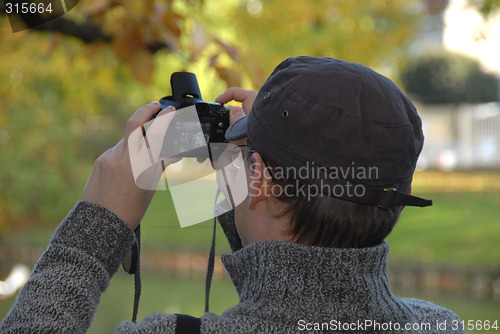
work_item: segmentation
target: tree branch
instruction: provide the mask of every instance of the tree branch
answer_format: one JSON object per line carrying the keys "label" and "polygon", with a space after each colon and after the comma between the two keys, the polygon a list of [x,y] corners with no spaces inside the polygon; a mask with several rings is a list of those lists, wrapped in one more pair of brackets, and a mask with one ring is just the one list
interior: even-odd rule
{"label": "tree branch", "polygon": [[34,27],[33,26],[32,30],[43,31],[51,31],[60,33],[69,36],[75,37],[79,39],[85,43],[91,43],[97,41],[111,42],[112,38],[111,36],[105,34],[100,27],[94,24],[88,20],[84,23],[79,25],[74,22],[75,21],[68,20],[63,17],[59,17],[55,19]]}
{"label": "tree branch", "polygon": [[[62,16],[31,28],[32,30],[39,31],[56,32],[67,36],[71,36],[79,39],[83,42],[88,44],[93,42],[100,41],[108,43],[112,41],[113,37],[107,34],[97,25],[88,19],[84,23],[79,24]],[[155,53],[163,49],[171,50],[171,48],[168,44],[161,42],[154,42],[145,46],[151,53]],[[19,18],[29,27],[29,22],[26,22],[21,15]],[[37,14],[32,14],[31,19]]]}

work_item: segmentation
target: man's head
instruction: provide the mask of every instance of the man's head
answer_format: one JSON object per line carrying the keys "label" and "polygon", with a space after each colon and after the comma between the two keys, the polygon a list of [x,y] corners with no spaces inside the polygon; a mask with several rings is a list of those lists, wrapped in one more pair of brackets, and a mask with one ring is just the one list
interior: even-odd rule
{"label": "man's head", "polygon": [[[427,206],[432,202],[405,194],[410,188],[415,165],[423,144],[421,122],[414,106],[408,98],[392,81],[364,66],[332,58],[297,57],[285,60],[276,68],[258,93],[249,116],[233,124],[226,133],[226,139],[233,140],[247,137],[252,149],[259,154],[252,154],[252,172],[249,181],[249,199],[267,199],[251,187],[263,186],[272,201],[279,201],[265,208],[283,222],[281,231],[292,240],[313,245],[341,247],[364,247],[380,243],[391,230],[404,205]],[[244,202],[248,210],[245,217],[250,217],[254,207]]]}

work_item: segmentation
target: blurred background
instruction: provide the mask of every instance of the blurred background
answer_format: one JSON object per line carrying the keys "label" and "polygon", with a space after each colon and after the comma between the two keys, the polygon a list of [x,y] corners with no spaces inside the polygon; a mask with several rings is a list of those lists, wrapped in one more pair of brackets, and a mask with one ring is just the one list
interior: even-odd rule
{"label": "blurred background", "polygon": [[[283,0],[94,0],[82,2],[62,17],[35,28],[13,33],[6,14],[0,15],[0,318],[4,317],[58,224],[79,199],[96,157],[122,139],[125,122],[138,107],[170,94],[170,73],[177,71],[196,72],[204,100],[212,101],[229,86],[237,86],[258,90],[274,67],[286,57],[302,55],[337,57],[366,65],[391,78],[413,99],[422,117],[426,141],[412,188],[417,195],[434,199],[434,206],[425,209],[407,208],[389,238],[391,245],[389,276],[396,295],[423,298],[453,310],[464,320],[500,321],[500,0],[383,0],[361,1],[318,0],[313,1]],[[167,191],[157,193],[142,225],[143,294],[138,319],[153,311],[202,315],[204,306],[204,283],[211,232],[211,221],[181,229]],[[120,270],[103,296],[90,333],[110,333],[120,321],[132,318],[133,278]],[[219,314],[239,300],[219,261],[217,261],[210,309]],[[218,253],[228,252],[227,244],[220,229],[217,237]]]}

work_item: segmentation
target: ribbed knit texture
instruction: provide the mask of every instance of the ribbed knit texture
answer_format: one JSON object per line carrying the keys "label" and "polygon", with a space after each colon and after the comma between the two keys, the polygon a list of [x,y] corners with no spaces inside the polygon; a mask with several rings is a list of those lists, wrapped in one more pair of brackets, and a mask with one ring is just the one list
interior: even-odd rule
{"label": "ribbed knit texture", "polygon": [[224,312],[224,317],[233,318],[241,318],[238,323],[247,325],[260,333],[283,333],[298,332],[299,319],[309,323],[328,323],[332,320],[347,323],[369,320],[382,324],[399,323],[403,329],[406,324],[430,323],[435,329],[429,333],[442,333],[435,328],[436,321],[448,320],[449,330],[452,319],[459,320],[457,316],[450,311],[427,302],[415,299],[401,299],[393,296],[386,274],[386,266],[389,244],[385,242],[376,247],[357,249],[344,249],[313,247],[282,241],[267,241],[248,246],[230,255],[223,255],[222,260],[238,292],[240,304]]}
{"label": "ribbed knit texture", "polygon": [[[332,330],[314,331],[300,331],[300,321],[307,323],[353,322],[371,320],[382,324],[392,322],[401,324],[430,323],[432,328],[420,333],[464,333],[451,331],[451,322],[460,320],[453,312],[421,300],[396,298],[392,295],[386,275],[386,263],[389,246],[386,242],[376,247],[361,249],[340,249],[312,247],[281,241],[266,241],[241,248],[241,242],[235,234],[233,212],[218,217],[234,252],[223,256],[223,262],[239,294],[240,303],[224,312],[220,317],[210,312],[201,317],[202,333],[297,333],[310,332],[326,333]],[[16,303],[0,325],[0,333],[84,333],[89,327],[101,294],[105,289],[133,240],[133,232],[116,215],[97,205],[86,202],[79,202],[56,231],[46,251],[39,260],[29,281],[19,294]],[[175,333],[175,315],[154,313],[144,318],[140,324],[124,322],[116,329],[116,333]],[[447,331],[438,331],[435,326],[436,321],[447,321]],[[368,328],[349,332],[376,332]],[[412,332],[403,329],[401,333]]]}

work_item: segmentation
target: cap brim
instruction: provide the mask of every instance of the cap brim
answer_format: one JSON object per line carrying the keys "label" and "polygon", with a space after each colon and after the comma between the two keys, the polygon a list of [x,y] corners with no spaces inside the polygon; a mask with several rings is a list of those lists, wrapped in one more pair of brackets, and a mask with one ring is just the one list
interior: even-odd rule
{"label": "cap brim", "polygon": [[245,116],[234,123],[226,130],[225,135],[226,140],[230,141],[234,141],[242,139],[247,137],[247,124],[248,116]]}

